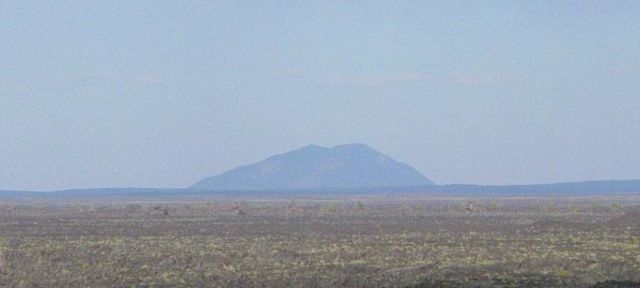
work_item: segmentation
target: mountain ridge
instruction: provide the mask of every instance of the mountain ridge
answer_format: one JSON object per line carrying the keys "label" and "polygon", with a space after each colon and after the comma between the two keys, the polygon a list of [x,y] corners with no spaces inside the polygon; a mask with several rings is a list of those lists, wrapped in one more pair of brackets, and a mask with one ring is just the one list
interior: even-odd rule
{"label": "mountain ridge", "polygon": [[245,165],[232,169],[221,174],[205,178],[191,186],[190,189],[210,189],[215,190],[238,189],[293,189],[375,187],[384,186],[400,186],[433,185],[436,184],[408,164],[400,162],[361,143],[352,143],[339,145],[329,148],[316,145],[310,145],[281,154],[276,154],[256,163]]}
{"label": "mountain ridge", "polygon": [[240,190],[204,190],[185,188],[139,188],[135,187],[121,188],[96,188],[41,191],[0,190],[0,198],[59,197],[65,198],[82,197],[151,197],[156,198],[207,195],[218,195],[226,197],[241,196],[263,196],[267,197],[310,196],[326,197],[354,195],[391,195],[414,194],[463,197],[474,197],[535,196],[577,196],[600,195],[640,195],[640,180],[590,180],[575,182],[560,182],[545,184],[497,185],[455,184],[416,186],[375,187],[361,188],[326,189],[294,189]]}

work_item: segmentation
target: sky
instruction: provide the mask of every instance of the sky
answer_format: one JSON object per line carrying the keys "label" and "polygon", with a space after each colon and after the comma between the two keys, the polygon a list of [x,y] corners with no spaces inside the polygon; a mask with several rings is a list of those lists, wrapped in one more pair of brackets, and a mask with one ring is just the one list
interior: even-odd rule
{"label": "sky", "polygon": [[330,146],[346,143],[364,143],[400,161],[408,163],[437,183],[516,184],[608,179],[640,179],[640,1],[162,1],[7,1],[0,1],[0,189],[48,190],[95,187],[186,187],[204,177],[310,144]]}

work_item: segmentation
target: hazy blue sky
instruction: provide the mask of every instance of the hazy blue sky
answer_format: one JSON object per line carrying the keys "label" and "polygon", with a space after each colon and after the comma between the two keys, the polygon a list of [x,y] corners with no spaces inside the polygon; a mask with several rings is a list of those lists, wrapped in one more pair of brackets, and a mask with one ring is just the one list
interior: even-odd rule
{"label": "hazy blue sky", "polygon": [[189,185],[203,177],[312,143],[326,146],[360,141],[413,166],[438,183],[533,183],[576,180],[640,178],[640,1],[352,1],[202,1],[0,1],[0,189],[55,189],[76,187],[121,186],[179,187]]}

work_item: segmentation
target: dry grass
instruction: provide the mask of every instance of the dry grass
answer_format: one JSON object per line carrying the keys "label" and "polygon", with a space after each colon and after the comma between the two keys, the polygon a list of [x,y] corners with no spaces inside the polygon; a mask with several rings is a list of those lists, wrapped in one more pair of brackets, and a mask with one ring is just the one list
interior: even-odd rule
{"label": "dry grass", "polygon": [[[5,203],[0,208],[0,287],[172,287],[176,286],[309,287],[458,287],[508,287],[591,286],[609,280],[640,282],[640,222],[636,221],[638,199],[630,197],[621,206],[618,199],[591,201],[587,199],[443,199],[418,198],[394,199],[282,200],[246,199],[242,201],[199,199],[169,202],[145,200],[130,202]],[[467,209],[471,200],[475,209]]]}

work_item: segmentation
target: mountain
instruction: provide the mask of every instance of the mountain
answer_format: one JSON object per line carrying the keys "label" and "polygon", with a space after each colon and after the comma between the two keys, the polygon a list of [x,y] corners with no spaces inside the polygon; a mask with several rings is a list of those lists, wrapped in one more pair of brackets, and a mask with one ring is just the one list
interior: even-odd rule
{"label": "mountain", "polygon": [[308,189],[407,186],[434,185],[434,183],[409,165],[397,161],[363,144],[347,144],[329,148],[313,145],[308,146],[283,154],[276,155],[255,164],[239,167],[219,175],[206,178],[193,185],[190,189],[205,190],[257,190],[280,189]]}

